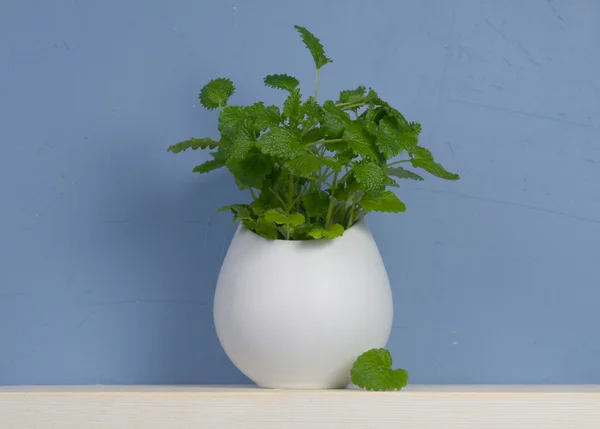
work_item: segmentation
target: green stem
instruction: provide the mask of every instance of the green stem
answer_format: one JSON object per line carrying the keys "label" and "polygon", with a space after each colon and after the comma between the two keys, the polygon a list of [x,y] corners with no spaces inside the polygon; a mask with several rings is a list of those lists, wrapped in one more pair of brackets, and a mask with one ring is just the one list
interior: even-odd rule
{"label": "green stem", "polygon": [[348,229],[353,225],[356,212],[356,207],[357,206],[353,205],[350,210],[350,212],[348,222],[346,228],[347,229]]}
{"label": "green stem", "polygon": [[288,193],[288,199],[286,207],[286,212],[289,214],[293,206],[294,185],[293,181],[293,177],[291,173],[289,174]]}
{"label": "green stem", "polygon": [[273,194],[278,200],[281,204],[282,207],[285,207],[286,205],[282,198],[274,191],[272,189],[271,191]]}
{"label": "green stem", "polygon": [[316,77],[314,93],[314,99],[316,103],[318,91],[319,75],[319,70],[317,67],[316,72]]}
{"label": "green stem", "polygon": [[325,227],[326,229],[330,227],[331,223],[335,200],[334,193],[335,195],[335,189],[337,185],[338,172],[336,172],[333,177],[333,179],[331,189],[331,196],[327,213]]}
{"label": "green stem", "polygon": [[352,109],[356,107],[359,107],[364,105],[368,103],[362,102],[358,102],[360,103],[340,103],[335,105],[335,106],[343,109],[343,110]]}
{"label": "green stem", "polygon": [[389,167],[402,163],[411,162],[410,158],[409,160],[404,160],[396,161],[392,163],[387,164],[387,167]]}
{"label": "green stem", "polygon": [[249,189],[252,197],[255,202],[257,199],[257,197],[253,189],[250,187]]}

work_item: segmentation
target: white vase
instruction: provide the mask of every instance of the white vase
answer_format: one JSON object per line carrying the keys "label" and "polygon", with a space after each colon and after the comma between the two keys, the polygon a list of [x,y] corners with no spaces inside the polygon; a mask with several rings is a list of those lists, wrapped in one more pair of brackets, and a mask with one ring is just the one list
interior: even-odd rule
{"label": "white vase", "polygon": [[350,383],[350,370],[355,359],[362,353],[372,348],[385,347],[391,330],[393,313],[392,295],[385,267],[367,223],[363,220],[348,229],[341,238],[303,241],[268,240],[243,227],[239,227],[230,245],[219,276],[214,301],[214,318],[217,334],[226,353],[237,368],[260,387],[290,389],[317,389],[344,388]]}

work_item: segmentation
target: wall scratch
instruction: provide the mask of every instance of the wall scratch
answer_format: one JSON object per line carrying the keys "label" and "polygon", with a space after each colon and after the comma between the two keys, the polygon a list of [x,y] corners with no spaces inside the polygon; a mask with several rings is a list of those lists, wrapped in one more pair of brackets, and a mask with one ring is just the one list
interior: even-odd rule
{"label": "wall scratch", "polygon": [[[523,209],[532,210],[555,215],[582,222],[585,222],[600,225],[600,219],[586,217],[575,214],[548,209],[542,207],[529,205],[511,201],[500,200],[498,199],[473,195],[443,190],[432,190],[431,192],[438,194],[451,195],[463,198],[493,203],[506,206],[518,207]],[[411,191],[423,191],[423,188],[405,188]]]}
{"label": "wall scratch", "polygon": [[586,128],[591,128],[590,124],[583,123],[560,118],[553,117],[529,112],[505,108],[497,106],[488,105],[476,102],[473,102],[455,99],[449,99],[448,102],[454,103],[474,106],[481,107],[486,109],[495,110],[518,115],[540,119],[546,120],[552,122],[562,123],[574,126]]}

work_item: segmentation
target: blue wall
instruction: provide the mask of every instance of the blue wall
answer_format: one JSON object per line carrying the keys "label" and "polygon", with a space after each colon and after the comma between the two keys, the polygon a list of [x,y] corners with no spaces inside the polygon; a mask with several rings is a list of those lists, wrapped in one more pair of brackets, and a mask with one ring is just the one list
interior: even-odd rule
{"label": "blue wall", "polygon": [[0,384],[239,383],[246,381],[221,351],[212,323],[211,302],[219,267],[234,229],[227,215],[214,215],[216,207],[244,198],[224,170],[203,177],[189,171],[206,158],[204,153],[167,154],[167,145],[190,136],[216,135],[216,113],[200,109],[196,92],[210,78],[229,75],[238,86],[235,102],[281,102],[284,94],[261,87],[263,75],[286,71],[302,79],[306,94],[313,88],[313,64],[292,27],[297,22],[319,35],[334,63],[322,69],[320,97],[334,97],[338,91],[364,82],[424,126],[423,143],[464,179],[451,183],[435,179],[405,184],[399,192],[409,211],[399,216],[375,215],[369,218],[394,286],[396,318],[389,346],[397,364],[409,370],[414,383],[600,383],[600,275],[600,26],[600,2],[594,0],[468,1],[202,1],[114,0],[98,2],[2,0],[0,10]]}

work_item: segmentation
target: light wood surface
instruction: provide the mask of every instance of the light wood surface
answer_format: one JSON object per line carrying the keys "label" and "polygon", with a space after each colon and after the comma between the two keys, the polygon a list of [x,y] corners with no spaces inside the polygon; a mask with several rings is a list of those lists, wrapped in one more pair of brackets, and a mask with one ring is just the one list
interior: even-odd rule
{"label": "light wood surface", "polygon": [[266,390],[245,386],[12,386],[0,387],[0,429],[125,429],[242,428],[293,429],[297,428],[384,429],[412,428],[419,429],[558,429],[600,429],[600,385],[442,385],[415,385],[401,392],[368,392],[355,389],[322,391],[296,391]]}

